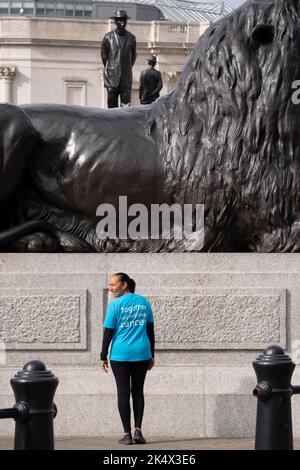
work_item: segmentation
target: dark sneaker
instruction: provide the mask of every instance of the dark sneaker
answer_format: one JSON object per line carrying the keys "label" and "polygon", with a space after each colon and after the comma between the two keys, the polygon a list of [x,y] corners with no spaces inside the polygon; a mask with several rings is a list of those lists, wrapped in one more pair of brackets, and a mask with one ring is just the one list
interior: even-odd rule
{"label": "dark sneaker", "polygon": [[134,440],[136,444],[142,444],[146,443],[146,441],[143,436],[141,430],[136,429],[135,431],[133,440]]}
{"label": "dark sneaker", "polygon": [[132,434],[130,432],[129,434],[125,434],[123,438],[118,441],[120,445],[121,444],[128,445],[133,444],[132,438]]}

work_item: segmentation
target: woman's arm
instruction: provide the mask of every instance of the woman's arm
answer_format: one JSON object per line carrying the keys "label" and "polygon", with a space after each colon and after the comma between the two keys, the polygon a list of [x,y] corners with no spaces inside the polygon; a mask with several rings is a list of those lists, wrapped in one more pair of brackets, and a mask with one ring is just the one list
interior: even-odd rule
{"label": "woman's arm", "polygon": [[154,358],[155,340],[154,328],[154,324],[152,321],[151,323],[147,323],[147,333],[150,343],[152,358]]}
{"label": "woman's arm", "polygon": [[108,371],[108,363],[107,358],[109,346],[112,339],[114,333],[114,329],[108,328],[104,328],[103,340],[102,344],[102,348],[100,356],[101,361],[100,362],[100,366],[101,370],[107,373]]}
{"label": "woman's arm", "polygon": [[109,346],[113,337],[114,331],[114,329],[108,328],[104,328],[103,338],[102,345],[101,356],[100,354],[101,361],[106,361],[107,359],[108,352]]}

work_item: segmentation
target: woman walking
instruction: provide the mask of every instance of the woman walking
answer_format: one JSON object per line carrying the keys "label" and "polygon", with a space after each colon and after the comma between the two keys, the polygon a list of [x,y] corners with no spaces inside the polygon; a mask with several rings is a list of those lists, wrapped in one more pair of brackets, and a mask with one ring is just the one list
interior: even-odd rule
{"label": "woman walking", "polygon": [[[146,442],[143,436],[141,428],[144,410],[144,383],[147,371],[152,369],[154,365],[154,347],[155,343],[154,332],[154,322],[153,315],[149,301],[144,297],[135,293],[135,281],[124,273],[116,273],[109,279],[109,290],[113,299],[109,304],[103,326],[104,330],[101,357],[101,370],[108,372],[108,362],[107,358],[109,346],[112,340],[110,355],[110,364],[116,381],[118,398],[118,408],[125,433],[119,444],[142,444]],[[131,426],[130,391],[132,395],[135,426],[134,435],[132,439]]]}

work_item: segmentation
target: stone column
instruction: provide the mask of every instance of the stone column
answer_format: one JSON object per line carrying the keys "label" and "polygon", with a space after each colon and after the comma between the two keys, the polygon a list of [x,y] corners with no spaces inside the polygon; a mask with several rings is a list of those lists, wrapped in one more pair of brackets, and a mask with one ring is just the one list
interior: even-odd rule
{"label": "stone column", "polygon": [[3,86],[2,97],[2,101],[8,102],[12,103],[13,99],[12,86],[13,81],[16,71],[16,67],[12,65],[1,65],[0,68],[0,79],[2,82]]}

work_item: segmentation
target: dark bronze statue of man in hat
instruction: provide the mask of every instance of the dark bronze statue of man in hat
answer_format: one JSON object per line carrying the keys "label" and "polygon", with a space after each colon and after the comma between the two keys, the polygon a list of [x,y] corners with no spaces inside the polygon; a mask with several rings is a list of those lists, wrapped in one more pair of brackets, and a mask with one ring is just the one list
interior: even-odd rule
{"label": "dark bronze statue of man in hat", "polygon": [[132,68],[136,59],[136,39],[133,34],[126,30],[127,19],[129,18],[125,10],[118,10],[112,18],[115,20],[116,30],[106,33],[103,39],[101,49],[101,57],[105,68],[104,73],[104,85],[107,89],[107,102],[108,108],[118,107],[118,99],[120,95],[121,106],[129,106],[131,99],[132,75]]}
{"label": "dark bronze statue of man in hat", "polygon": [[148,63],[149,67],[141,73],[140,80],[139,93],[139,97],[141,104],[149,104],[156,100],[159,96],[159,94],[162,88],[162,79],[160,71],[155,69],[156,61],[156,57],[152,54],[148,59]]}

